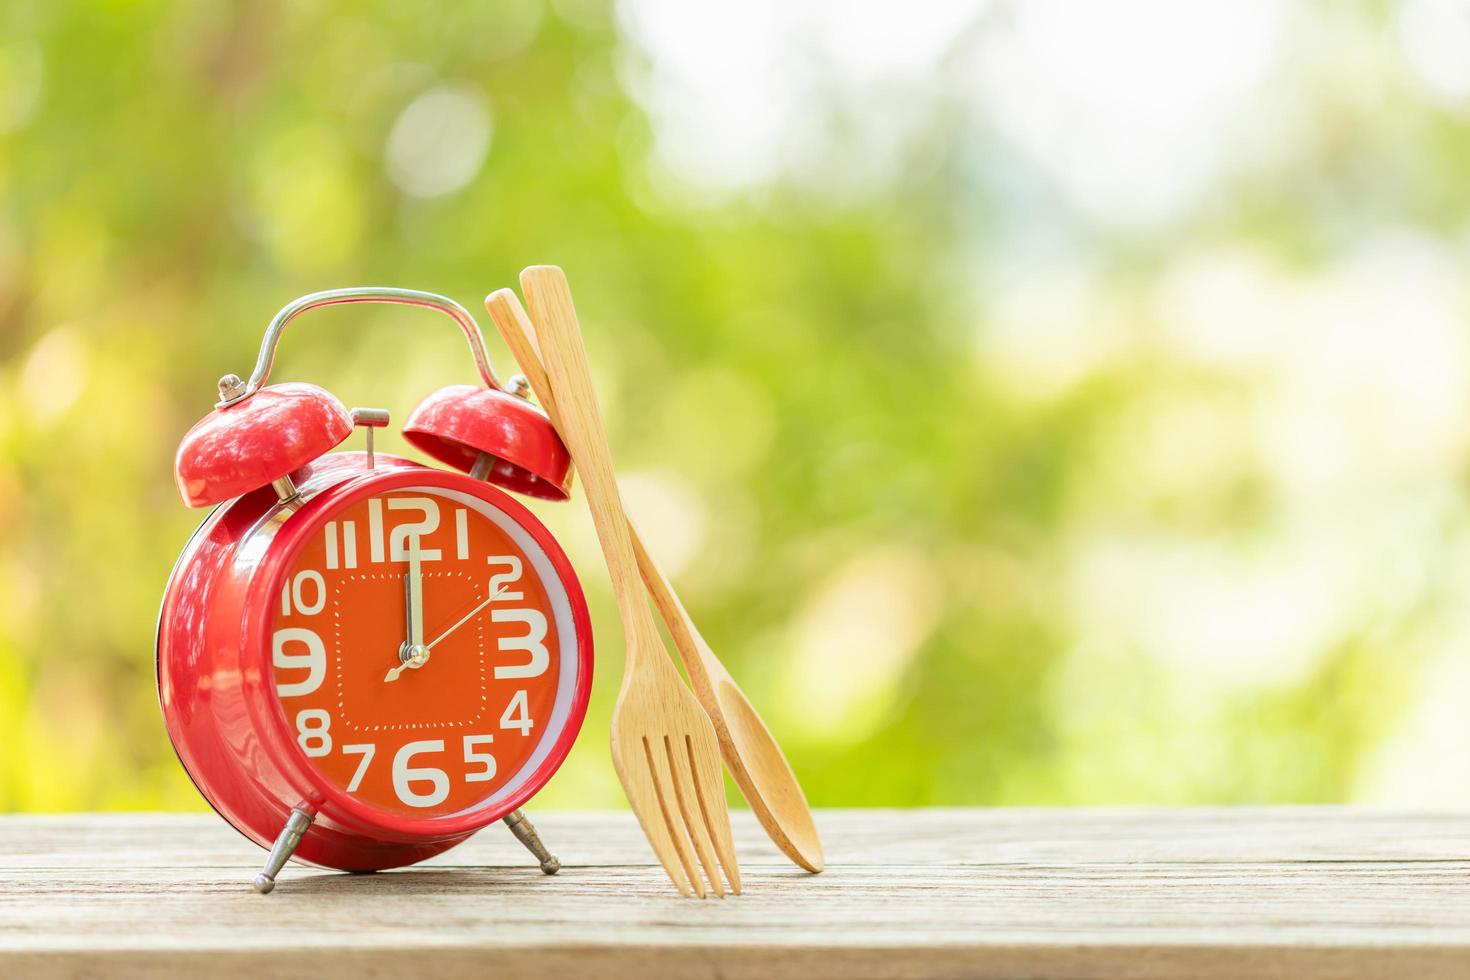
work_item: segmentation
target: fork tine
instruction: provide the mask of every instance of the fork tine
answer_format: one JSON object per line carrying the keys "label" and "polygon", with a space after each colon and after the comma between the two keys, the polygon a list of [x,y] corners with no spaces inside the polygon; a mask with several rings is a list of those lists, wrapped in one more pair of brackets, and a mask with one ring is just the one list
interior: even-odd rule
{"label": "fork tine", "polygon": [[692,736],[686,734],[685,741],[691,776],[703,822],[712,837],[714,849],[724,870],[732,894],[741,895],[741,882],[738,864],[735,855],[722,776],[717,759],[706,754],[701,765],[701,755],[695,752]]}
{"label": "fork tine", "polygon": [[672,772],[660,771],[658,754],[653,753],[648,737],[644,736],[642,743],[653,788],[657,797],[667,835],[694,892],[702,899],[706,897],[706,890],[702,877],[695,871],[684,820],[678,815],[678,802],[670,800],[670,787],[677,786]]}
{"label": "fork tine", "polygon": [[645,743],[643,750],[634,750],[645,758],[628,757],[625,761],[618,739],[614,736],[612,756],[615,768],[636,817],[657,858],[671,881],[683,897],[692,897],[693,893],[668,830],[668,821],[663,813],[649,810],[646,801],[657,798],[658,793],[651,769],[646,765],[646,740],[639,738],[639,743]]}
{"label": "fork tine", "polygon": [[711,848],[707,815],[704,811],[685,747],[689,744],[689,736],[685,734],[678,752],[674,749],[673,739],[666,734],[663,739],[664,747],[672,777],[674,793],[681,814],[706,878],[717,897],[725,898],[725,887]]}

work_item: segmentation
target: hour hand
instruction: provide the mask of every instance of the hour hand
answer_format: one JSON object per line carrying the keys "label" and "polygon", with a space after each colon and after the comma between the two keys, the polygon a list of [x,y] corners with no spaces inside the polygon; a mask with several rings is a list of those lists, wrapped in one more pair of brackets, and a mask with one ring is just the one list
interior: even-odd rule
{"label": "hour hand", "polygon": [[399,664],[390,670],[384,678],[385,682],[395,681],[405,669],[421,667],[429,658],[429,651],[423,642],[423,606],[421,556],[417,537],[409,537],[408,542],[408,569],[404,579],[405,587],[406,637],[399,650]]}
{"label": "hour hand", "polygon": [[408,542],[408,569],[405,579],[407,624],[407,645],[411,647],[423,646],[423,601],[421,555],[418,537],[409,537]]}

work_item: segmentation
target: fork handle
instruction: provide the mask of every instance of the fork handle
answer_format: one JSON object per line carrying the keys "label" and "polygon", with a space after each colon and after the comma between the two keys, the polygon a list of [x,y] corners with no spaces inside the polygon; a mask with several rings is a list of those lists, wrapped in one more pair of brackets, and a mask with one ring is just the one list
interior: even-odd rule
{"label": "fork handle", "polygon": [[647,651],[657,649],[661,642],[643,591],[603,424],[592,386],[588,362],[567,280],[561,268],[554,266],[531,266],[521,272],[520,281],[531,316],[538,327],[537,336],[552,389],[558,393],[557,408],[562,436],[582,476],[586,499],[603,551],[626,636],[626,654],[630,666]]}
{"label": "fork handle", "polygon": [[[714,674],[729,674],[707,646],[663,571],[647,550],[635,521],[625,514],[630,538],[641,577],[668,629],[687,672],[691,685],[705,704],[714,704]],[[564,430],[556,390],[549,381],[543,357],[538,345],[536,331],[512,289],[502,288],[488,295],[484,305],[536,395],[538,401],[558,431]]]}

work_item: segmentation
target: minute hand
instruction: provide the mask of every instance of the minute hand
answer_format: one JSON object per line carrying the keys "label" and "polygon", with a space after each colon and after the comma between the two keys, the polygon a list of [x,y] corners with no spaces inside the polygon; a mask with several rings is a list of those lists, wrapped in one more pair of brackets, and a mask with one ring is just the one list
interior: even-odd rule
{"label": "minute hand", "polygon": [[480,612],[489,604],[502,595],[504,590],[497,590],[463,616],[463,617],[443,632],[427,645],[427,649],[431,650],[439,643]]}
{"label": "minute hand", "polygon": [[409,544],[408,555],[408,572],[406,576],[406,598],[408,617],[408,646],[413,647],[423,644],[423,595],[421,554],[418,537],[412,537]]}

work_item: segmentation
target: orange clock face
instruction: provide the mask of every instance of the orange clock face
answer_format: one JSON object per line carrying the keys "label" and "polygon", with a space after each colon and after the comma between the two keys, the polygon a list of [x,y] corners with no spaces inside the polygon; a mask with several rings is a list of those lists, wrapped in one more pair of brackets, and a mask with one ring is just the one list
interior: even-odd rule
{"label": "orange clock face", "polygon": [[326,779],[365,804],[400,816],[437,817],[493,805],[524,786],[567,726],[578,664],[570,602],[550,560],[531,534],[488,500],[438,486],[397,489],[350,503],[325,519],[291,562],[281,589],[271,629],[275,689],[300,748]]}

